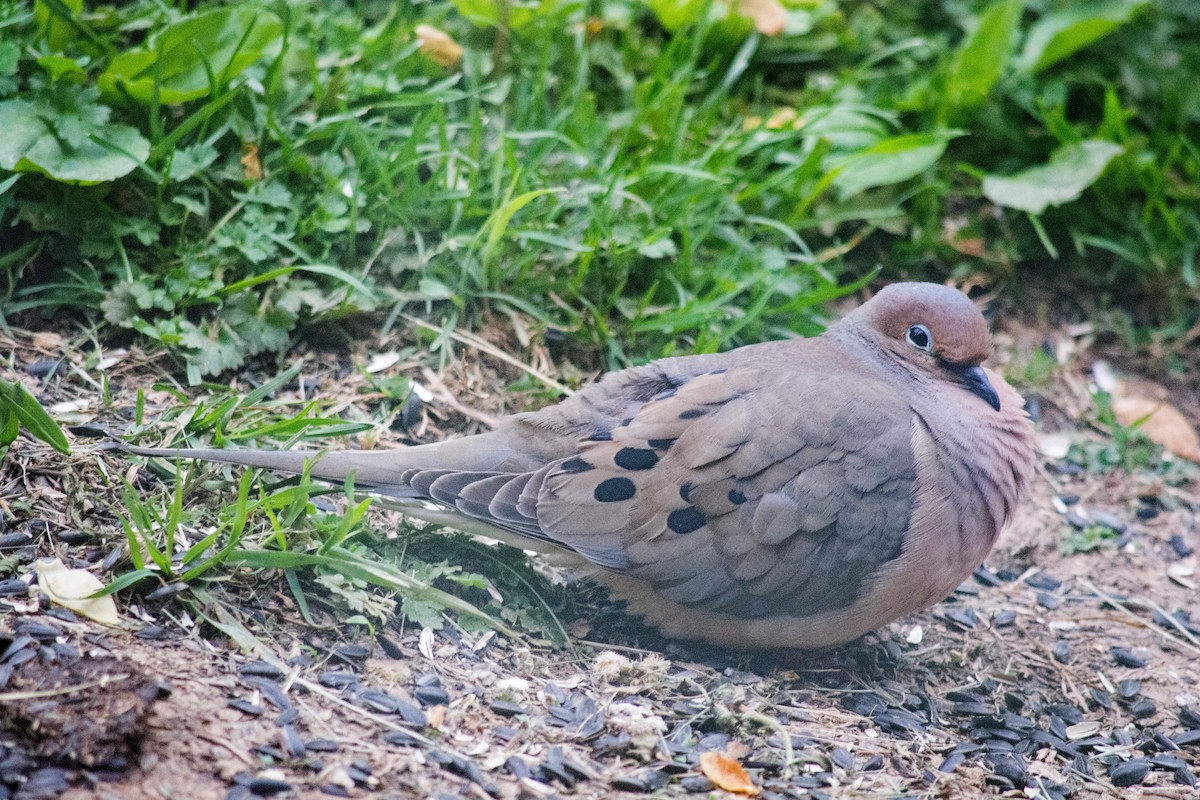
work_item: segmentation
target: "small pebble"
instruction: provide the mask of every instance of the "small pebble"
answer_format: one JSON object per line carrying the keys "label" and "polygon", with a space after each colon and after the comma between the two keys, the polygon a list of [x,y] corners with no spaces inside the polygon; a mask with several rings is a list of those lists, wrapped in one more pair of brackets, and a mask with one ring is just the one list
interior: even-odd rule
{"label": "small pebble", "polygon": [[1056,661],[1064,664],[1068,662],[1070,657],[1070,645],[1068,641],[1064,639],[1058,639],[1053,646],[1052,651],[1052,655]]}
{"label": "small pebble", "polygon": [[1139,680],[1133,679],[1126,679],[1119,682],[1117,688],[1119,696],[1125,700],[1130,700],[1135,697],[1140,693],[1142,684]]}

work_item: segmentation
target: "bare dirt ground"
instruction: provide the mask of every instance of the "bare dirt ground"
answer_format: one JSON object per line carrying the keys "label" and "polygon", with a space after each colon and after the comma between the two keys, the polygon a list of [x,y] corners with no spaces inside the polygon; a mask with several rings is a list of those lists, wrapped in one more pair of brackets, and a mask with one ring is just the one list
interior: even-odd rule
{"label": "bare dirt ground", "polygon": [[[302,621],[277,575],[209,587],[213,605],[121,596],[123,624],[111,629],[47,606],[30,574],[33,559],[51,554],[110,579],[124,541],[121,502],[108,476],[137,473],[133,462],[78,434],[70,458],[21,437],[0,470],[0,797],[352,797],[509,798],[722,795],[700,753],[719,751],[743,765],[760,796],[781,798],[968,797],[1086,798],[1119,797],[1193,798],[1200,761],[1200,591],[1196,479],[1173,480],[1161,469],[1086,471],[1071,464],[1048,439],[1031,497],[984,567],[945,602],[831,653],[736,654],[666,641],[624,616],[588,585],[573,585],[572,648],[552,648],[491,633],[421,630],[398,620],[369,638],[324,613],[317,629]],[[93,345],[51,334],[16,333],[0,347],[14,356],[0,377],[21,381],[83,433],[122,431],[137,390],[170,373],[170,365],[127,352],[106,367],[111,397],[105,401]],[[414,435],[428,437],[481,426],[507,408],[498,387],[515,377],[509,367],[471,347],[440,377],[423,362],[402,359],[390,369],[419,376],[434,391]],[[1106,442],[1089,425],[1086,359],[1068,353],[1052,382],[1038,391],[1043,427],[1093,447]],[[372,403],[357,372],[343,369],[391,346],[377,341],[356,352],[316,361],[324,390],[345,393],[348,406]],[[1197,397],[1176,391],[1176,402],[1195,421]],[[549,355],[536,350],[520,359],[551,372]],[[1001,336],[1002,351],[1019,358],[1021,341]],[[1095,548],[1064,555],[1064,542]],[[150,393],[150,415],[166,397]]]}

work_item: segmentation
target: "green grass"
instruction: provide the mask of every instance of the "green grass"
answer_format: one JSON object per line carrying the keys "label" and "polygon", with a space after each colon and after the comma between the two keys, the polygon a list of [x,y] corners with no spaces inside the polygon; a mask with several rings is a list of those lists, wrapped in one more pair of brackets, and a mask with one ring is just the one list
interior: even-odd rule
{"label": "green grass", "polygon": [[[547,2],[507,7],[514,29],[501,33],[490,3],[201,3],[195,12],[150,1],[96,7],[0,2],[0,123],[35,117],[42,125],[1,149],[0,201],[7,316],[74,306],[169,349],[182,359],[192,383],[238,366],[257,353],[283,351],[297,330],[367,312],[382,320],[404,308],[447,325],[473,325],[494,309],[515,309],[541,329],[560,332],[607,368],[675,351],[710,351],[790,331],[814,332],[820,303],[877,267],[918,277],[982,270],[1004,280],[1046,270],[1117,295],[1151,297],[1156,320],[1188,322],[1195,279],[1200,110],[1189,88],[1200,73],[1200,21],[1188,1],[1026,2],[847,2],[792,0],[788,33],[772,40],[709,26],[699,7],[650,6],[681,27],[672,35],[641,4]],[[418,49],[416,25],[439,25],[464,45],[461,64],[445,69]],[[797,122],[767,127],[782,108]]]}
{"label": "green grass", "polygon": [[[567,642],[562,615],[569,607],[564,589],[537,573],[521,551],[506,547],[489,547],[432,526],[402,526],[396,517],[367,516],[370,500],[356,496],[352,481],[339,488],[313,483],[307,474],[272,485],[256,480],[256,471],[246,469],[238,478],[228,467],[150,459],[145,467],[163,481],[139,480],[136,488],[116,471],[108,476],[113,484],[96,492],[109,502],[124,531],[127,557],[120,562],[105,592],[174,593],[199,616],[206,601],[241,607],[263,579],[281,573],[296,610],[310,624],[324,624],[330,612],[338,622],[380,629],[400,612],[410,625],[440,629],[449,623],[471,634],[494,629],[518,639],[527,634],[541,641]],[[281,444],[299,441],[322,443],[329,435],[345,435],[345,430],[330,430],[320,412],[326,401],[305,402],[274,396],[297,376],[291,369],[244,396],[222,387],[205,386],[194,403],[180,404],[152,425],[133,424],[133,436],[160,425],[181,425],[184,435],[234,441],[277,437]],[[264,432],[263,419],[273,420]]]}

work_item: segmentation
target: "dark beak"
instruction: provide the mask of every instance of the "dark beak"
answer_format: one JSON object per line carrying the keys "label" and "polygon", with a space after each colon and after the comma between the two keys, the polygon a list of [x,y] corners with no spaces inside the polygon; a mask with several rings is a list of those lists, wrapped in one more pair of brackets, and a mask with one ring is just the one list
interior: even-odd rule
{"label": "dark beak", "polygon": [[996,411],[1000,411],[1000,401],[997,393],[990,383],[984,370],[978,365],[965,370],[962,374],[961,381],[963,386],[971,392],[985,401]]}

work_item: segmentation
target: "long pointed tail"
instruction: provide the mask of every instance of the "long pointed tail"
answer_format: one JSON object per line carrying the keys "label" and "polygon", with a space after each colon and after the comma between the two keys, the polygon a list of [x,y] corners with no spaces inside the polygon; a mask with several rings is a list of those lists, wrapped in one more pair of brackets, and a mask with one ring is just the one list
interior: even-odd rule
{"label": "long pointed tail", "polygon": [[399,475],[404,470],[397,453],[389,451],[366,452],[352,451],[282,451],[259,449],[217,449],[199,448],[191,449],[155,448],[124,445],[122,450],[134,455],[172,459],[191,459],[269,469],[290,474],[302,474],[306,461],[311,463],[310,473],[314,478],[341,483],[351,471],[356,473],[356,480],[374,485],[400,485]]}
{"label": "long pointed tail", "polygon": [[174,459],[193,459],[263,468],[294,474],[303,473],[306,460],[311,463],[310,473],[314,478],[341,483],[352,470],[358,484],[400,490],[406,489],[403,474],[411,469],[428,469],[475,472],[523,472],[535,470],[545,464],[542,458],[514,452],[505,432],[496,431],[475,436],[391,450],[364,451],[354,450],[306,451],[286,451],[254,448],[238,449],[188,449],[156,448],[122,445],[123,451],[136,455]]}

